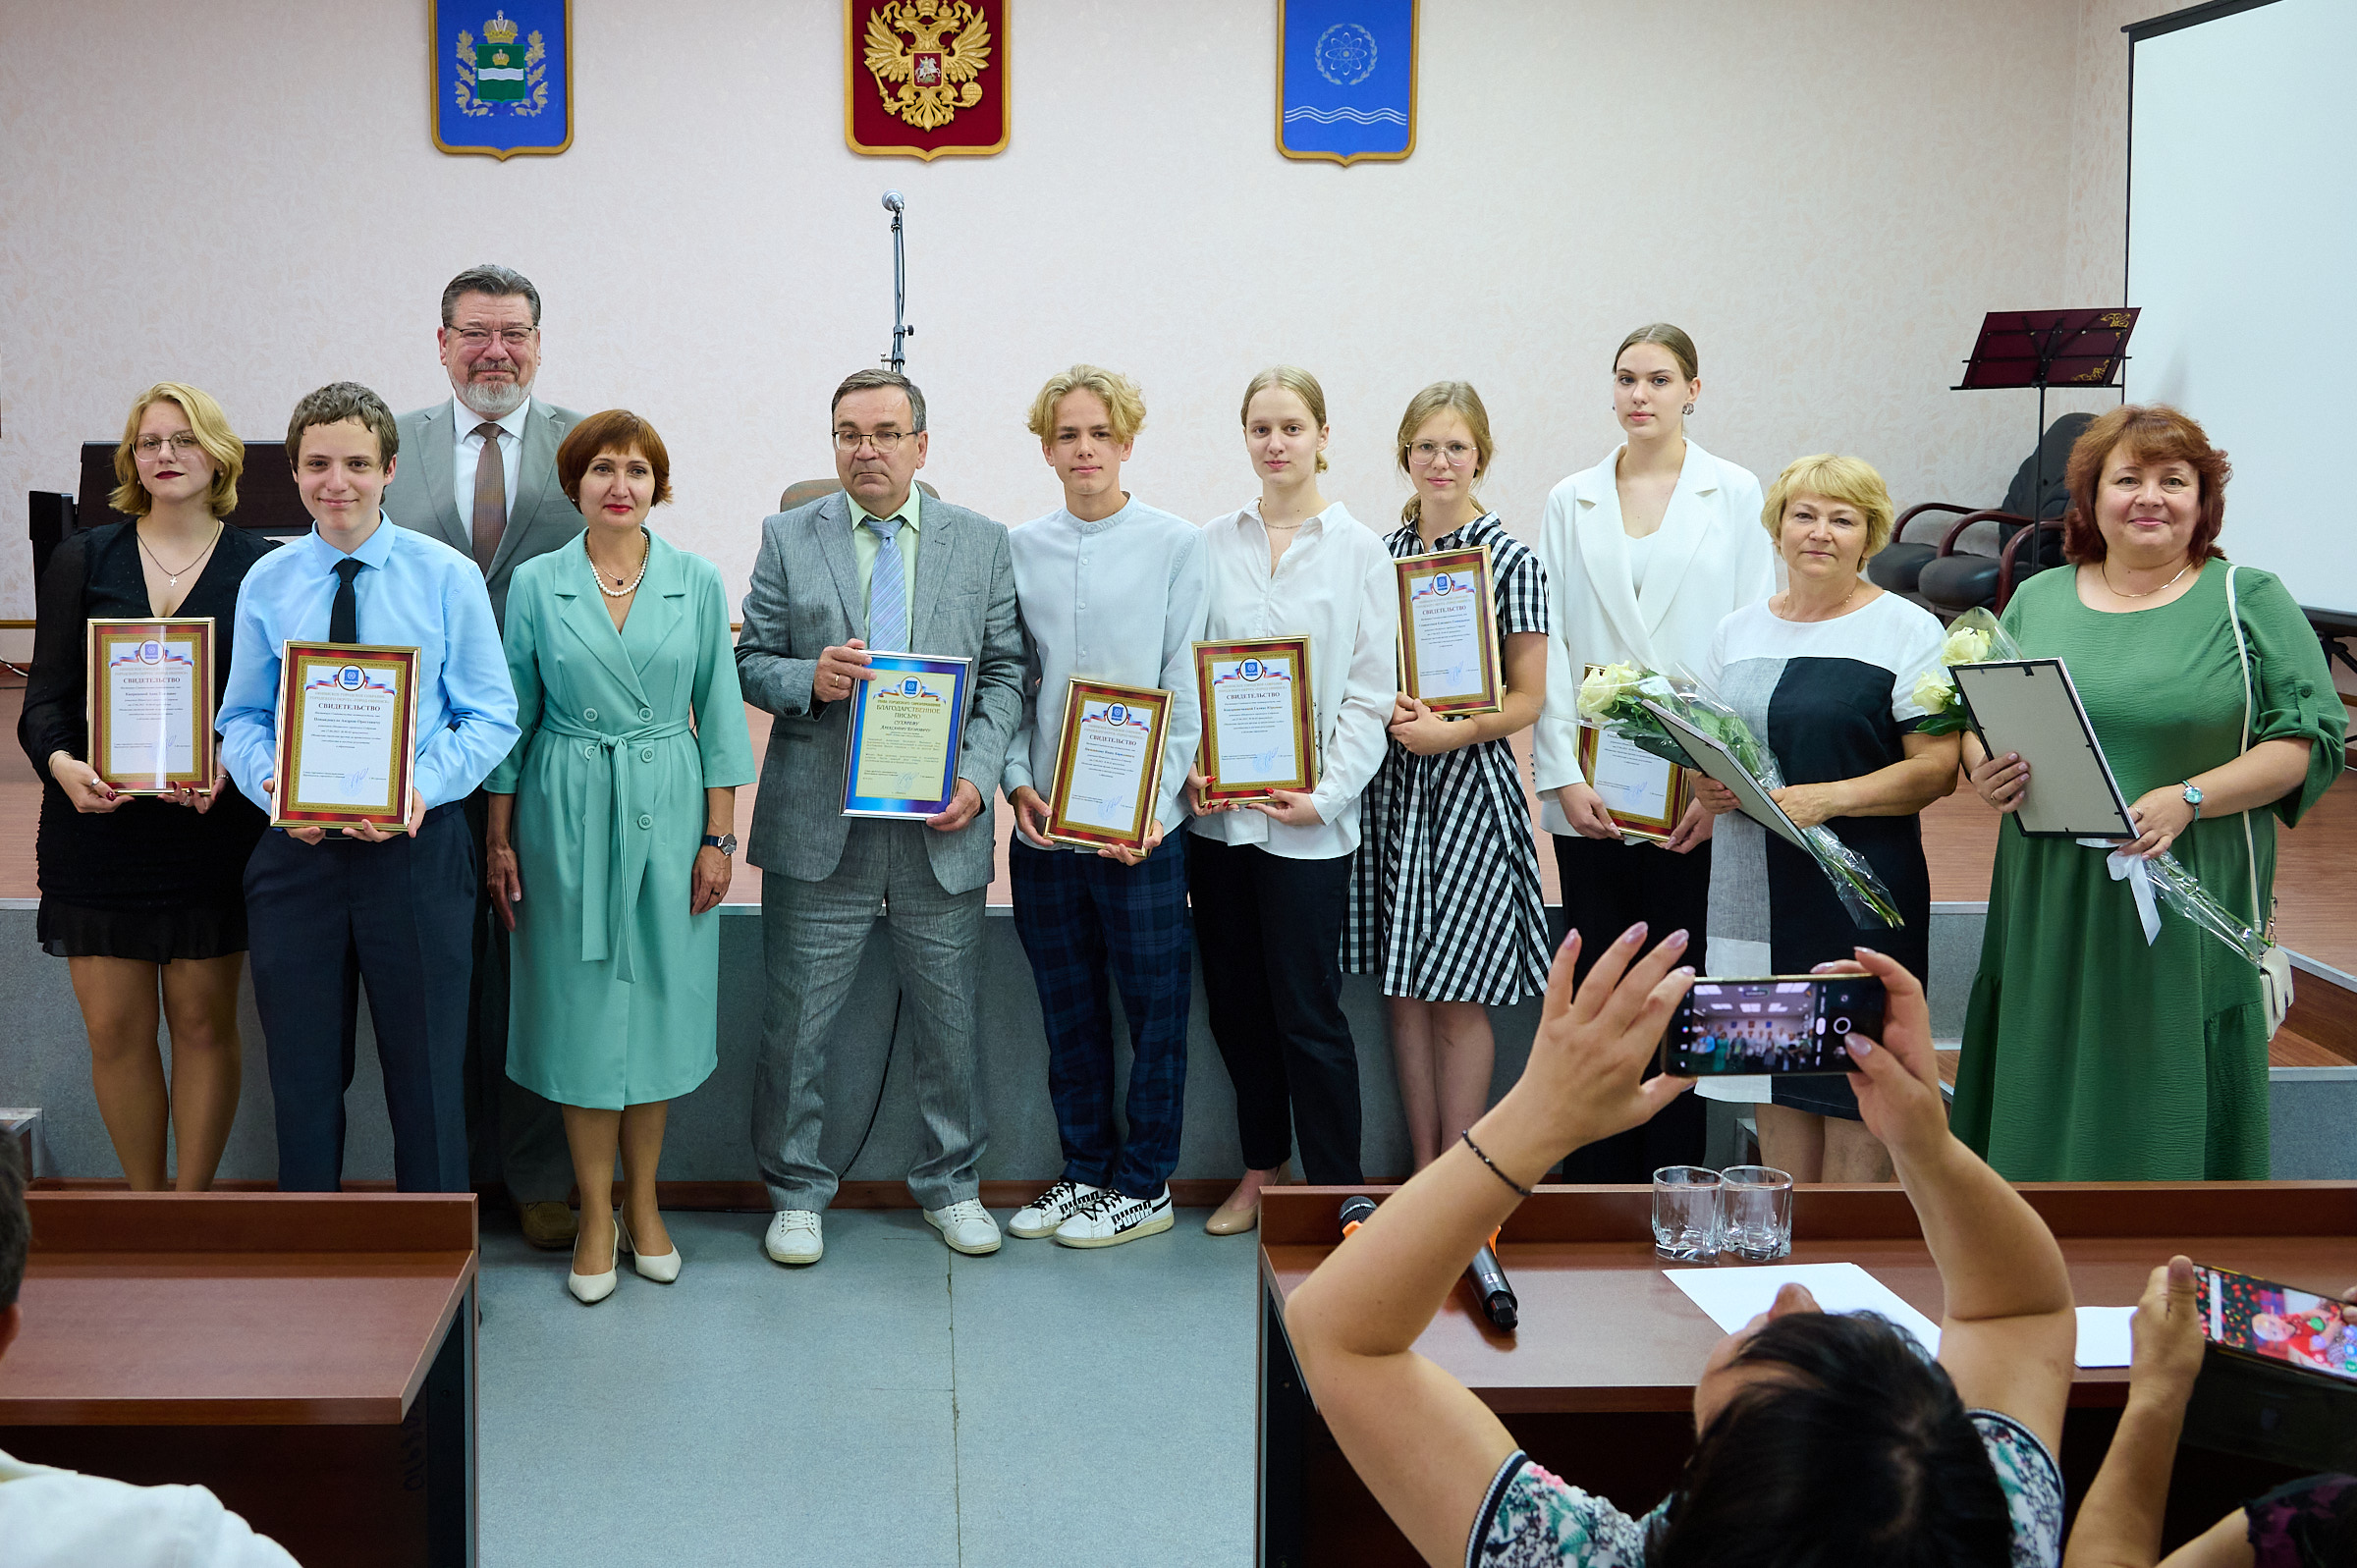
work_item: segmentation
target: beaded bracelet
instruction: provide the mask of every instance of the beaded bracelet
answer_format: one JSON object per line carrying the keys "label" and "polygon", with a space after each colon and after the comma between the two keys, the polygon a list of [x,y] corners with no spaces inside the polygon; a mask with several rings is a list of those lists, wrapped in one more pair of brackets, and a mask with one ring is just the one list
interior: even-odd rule
{"label": "beaded bracelet", "polygon": [[1503,1182],[1521,1197],[1526,1199],[1533,1196],[1531,1189],[1524,1187],[1506,1174],[1471,1138],[1469,1128],[1460,1134],[1461,1142]]}

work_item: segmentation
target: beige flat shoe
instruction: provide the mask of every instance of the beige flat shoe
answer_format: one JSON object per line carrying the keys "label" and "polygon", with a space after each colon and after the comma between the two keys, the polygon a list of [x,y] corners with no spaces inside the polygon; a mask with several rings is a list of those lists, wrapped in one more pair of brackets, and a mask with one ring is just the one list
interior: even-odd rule
{"label": "beige flat shoe", "polygon": [[[1257,1199],[1248,1207],[1239,1208],[1225,1202],[1206,1219],[1204,1228],[1209,1235],[1233,1235],[1251,1231],[1257,1227],[1259,1207]],[[1289,1162],[1278,1167],[1264,1187],[1286,1184],[1289,1181]]]}

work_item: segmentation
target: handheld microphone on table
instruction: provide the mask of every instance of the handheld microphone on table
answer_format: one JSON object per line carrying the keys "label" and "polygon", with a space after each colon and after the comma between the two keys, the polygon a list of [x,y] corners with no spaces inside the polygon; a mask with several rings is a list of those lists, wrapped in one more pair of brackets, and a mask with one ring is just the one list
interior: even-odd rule
{"label": "handheld microphone on table", "polygon": [[1339,1215],[1342,1234],[1345,1239],[1361,1224],[1374,1215],[1377,1206],[1374,1201],[1362,1195],[1353,1195],[1343,1202]]}
{"label": "handheld microphone on table", "polygon": [[1465,1271],[1472,1281],[1477,1302],[1486,1320],[1502,1332],[1514,1332],[1518,1319],[1518,1303],[1494,1251],[1496,1233],[1477,1250]]}

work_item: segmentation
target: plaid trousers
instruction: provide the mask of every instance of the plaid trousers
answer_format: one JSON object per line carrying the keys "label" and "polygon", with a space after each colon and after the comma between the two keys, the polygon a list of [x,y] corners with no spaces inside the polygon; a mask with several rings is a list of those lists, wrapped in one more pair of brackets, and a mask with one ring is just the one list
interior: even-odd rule
{"label": "plaid trousers", "polygon": [[[1177,834],[1134,868],[1089,852],[1037,850],[1016,838],[1009,849],[1014,924],[1034,971],[1049,1050],[1049,1085],[1069,1179],[1146,1199],[1160,1195],[1178,1161],[1182,1118],[1191,976],[1182,834]],[[1115,1118],[1115,1066],[1108,987],[1108,969],[1121,994],[1133,1050],[1124,1112],[1125,1139]]]}

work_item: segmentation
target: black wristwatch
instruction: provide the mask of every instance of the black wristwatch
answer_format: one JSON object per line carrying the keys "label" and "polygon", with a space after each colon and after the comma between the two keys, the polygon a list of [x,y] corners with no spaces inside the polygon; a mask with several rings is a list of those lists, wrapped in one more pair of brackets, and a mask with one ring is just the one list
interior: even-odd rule
{"label": "black wristwatch", "polygon": [[718,836],[708,834],[703,836],[701,840],[703,845],[718,848],[724,855],[733,857],[738,848],[738,837],[732,833]]}

